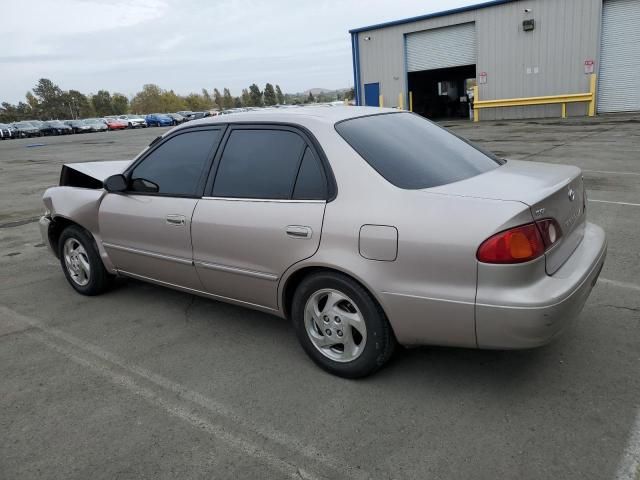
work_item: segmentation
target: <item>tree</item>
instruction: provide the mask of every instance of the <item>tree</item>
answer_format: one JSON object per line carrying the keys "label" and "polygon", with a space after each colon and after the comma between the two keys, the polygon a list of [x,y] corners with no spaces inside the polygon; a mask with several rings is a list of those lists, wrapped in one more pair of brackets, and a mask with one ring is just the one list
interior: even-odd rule
{"label": "tree", "polygon": [[120,93],[115,93],[112,95],[111,102],[112,110],[113,114],[119,115],[127,113],[129,104],[128,98],[124,95]]}
{"label": "tree", "polygon": [[315,99],[311,91],[309,91],[309,93],[305,103],[315,103]]}
{"label": "tree", "polygon": [[201,95],[194,93],[190,93],[192,94],[187,95],[184,100],[189,110],[200,111],[207,110],[211,108],[211,104]]}
{"label": "tree", "polygon": [[213,105],[214,102],[206,88],[202,88],[202,97],[204,101],[205,102],[209,105],[208,109],[209,108]]}
{"label": "tree", "polygon": [[278,104],[283,105],[285,102],[285,97],[279,85],[276,85],[275,90],[276,95]]}
{"label": "tree", "polygon": [[218,107],[219,111],[224,109],[223,102],[223,98],[220,92],[217,88],[214,88],[214,104]]}
{"label": "tree", "polygon": [[251,104],[252,106],[261,107],[263,106],[262,92],[260,90],[258,86],[254,83],[249,88],[249,92]]}
{"label": "tree", "polygon": [[349,100],[353,100],[355,97],[355,91],[353,87],[352,86],[345,94],[345,99]]}
{"label": "tree", "polygon": [[243,89],[241,95],[241,97],[242,105],[246,107],[251,106],[252,106],[251,99],[251,97],[248,90],[247,89]]}
{"label": "tree", "polygon": [[273,85],[269,83],[268,82],[265,86],[264,93],[264,104],[267,106],[272,106],[276,104],[277,103],[277,99],[275,91]]}
{"label": "tree", "polygon": [[106,90],[100,90],[95,94],[91,96],[91,102],[95,111],[96,115],[101,117],[113,114],[112,99],[110,93]]}
{"label": "tree", "polygon": [[176,94],[172,89],[168,91],[163,91],[161,95],[162,108],[161,111],[166,112],[173,112],[182,111],[188,109],[187,105],[184,98]]}
{"label": "tree", "polygon": [[232,97],[229,89],[224,87],[223,92],[223,107],[224,109],[228,109],[233,108],[234,103],[233,102],[233,97]]}
{"label": "tree", "polygon": [[162,89],[158,86],[154,84],[145,84],[142,90],[135,95],[131,102],[131,111],[137,113],[154,113],[163,111]]}
{"label": "tree", "polygon": [[37,110],[34,114],[42,118],[61,118],[64,113],[64,104],[63,92],[61,88],[50,80],[45,78],[41,78],[33,89],[33,95],[28,95],[27,100],[29,103],[34,102],[38,105]]}
{"label": "tree", "polygon": [[233,101],[234,103],[234,108],[238,108],[242,107],[242,101],[240,97],[234,97]]}
{"label": "tree", "polygon": [[64,99],[63,103],[65,112],[61,118],[65,118],[69,117],[73,119],[80,118],[92,117],[96,115],[92,105],[87,96],[76,90],[70,90],[64,94]]}

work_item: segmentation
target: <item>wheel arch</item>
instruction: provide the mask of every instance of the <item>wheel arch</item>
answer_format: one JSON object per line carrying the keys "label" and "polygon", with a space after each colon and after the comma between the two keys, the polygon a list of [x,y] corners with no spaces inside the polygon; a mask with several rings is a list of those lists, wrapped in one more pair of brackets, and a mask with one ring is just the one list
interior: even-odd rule
{"label": "wheel arch", "polygon": [[[332,266],[317,264],[306,264],[287,274],[283,283],[280,295],[282,313],[285,318],[290,318],[291,308],[293,297],[298,286],[304,279],[310,275],[322,272],[336,273],[347,277],[361,286],[367,292],[380,308],[388,320],[388,316],[384,306],[376,295],[371,287],[354,273]],[[392,332],[394,326],[389,322]]]}

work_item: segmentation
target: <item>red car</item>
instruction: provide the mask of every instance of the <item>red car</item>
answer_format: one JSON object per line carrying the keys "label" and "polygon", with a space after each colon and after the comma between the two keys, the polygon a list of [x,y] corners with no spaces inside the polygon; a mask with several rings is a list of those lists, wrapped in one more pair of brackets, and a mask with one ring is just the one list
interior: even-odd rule
{"label": "red car", "polygon": [[121,120],[117,119],[109,118],[104,118],[105,121],[109,130],[115,130],[126,129],[128,125],[127,124],[127,123]]}

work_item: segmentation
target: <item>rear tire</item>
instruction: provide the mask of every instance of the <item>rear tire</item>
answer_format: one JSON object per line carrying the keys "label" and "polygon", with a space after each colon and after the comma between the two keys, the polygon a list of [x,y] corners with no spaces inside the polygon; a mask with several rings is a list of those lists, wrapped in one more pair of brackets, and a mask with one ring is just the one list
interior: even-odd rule
{"label": "rear tire", "polygon": [[396,341],[388,321],[382,309],[369,293],[359,284],[345,275],[332,272],[321,272],[305,278],[298,286],[294,294],[291,311],[291,315],[295,330],[302,347],[315,363],[325,370],[335,375],[347,378],[359,378],[372,374],[384,365],[390,358],[396,346]]}
{"label": "rear tire", "polygon": [[68,282],[78,293],[89,296],[101,294],[112,286],[114,277],[107,272],[101,259],[93,238],[87,231],[77,225],[72,225],[64,229],[58,241],[58,254],[64,274]]}

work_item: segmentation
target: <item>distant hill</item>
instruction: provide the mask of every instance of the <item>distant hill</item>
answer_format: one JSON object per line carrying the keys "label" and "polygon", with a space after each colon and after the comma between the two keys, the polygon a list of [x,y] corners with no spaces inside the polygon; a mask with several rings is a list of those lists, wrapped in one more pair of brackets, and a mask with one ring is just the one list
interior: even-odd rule
{"label": "distant hill", "polygon": [[351,89],[348,87],[346,88],[333,89],[317,88],[312,88],[301,93],[303,95],[308,96],[310,92],[313,96],[316,96],[320,94],[329,94],[339,92],[345,92]]}

